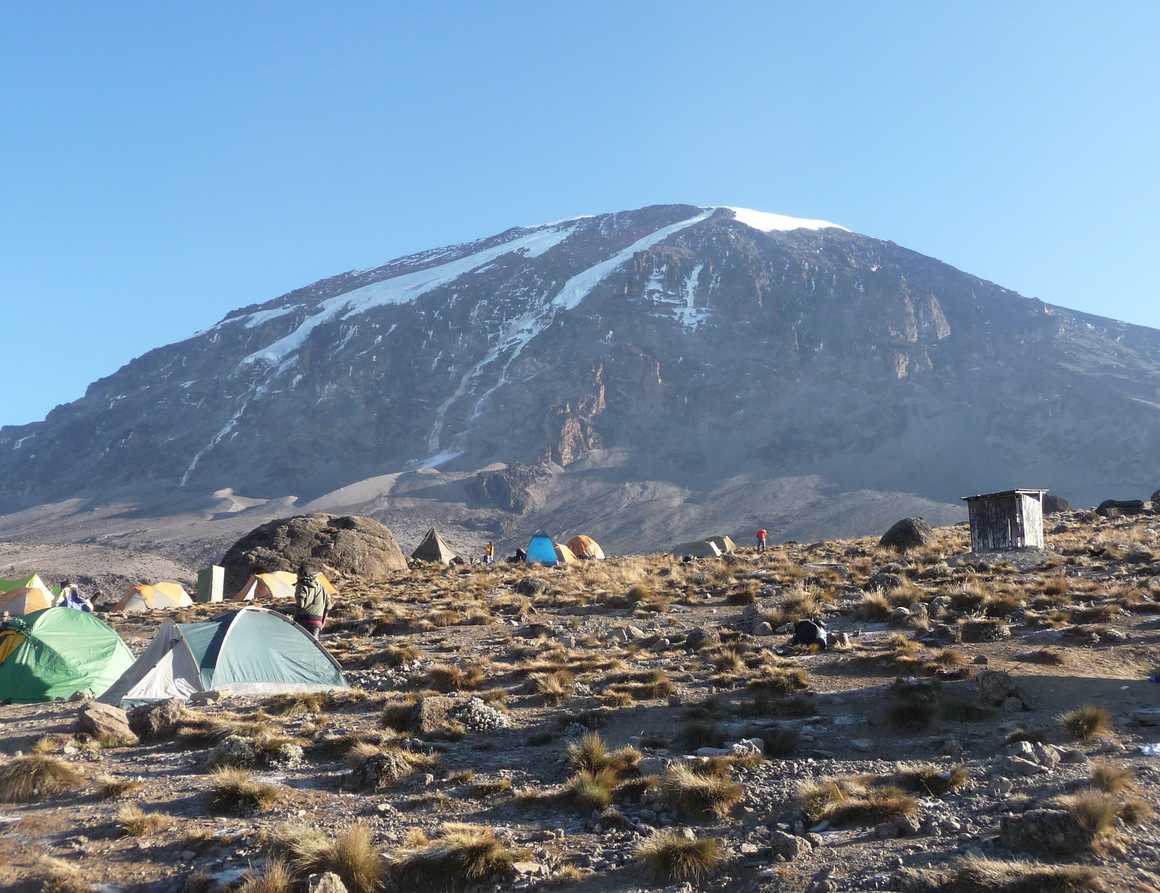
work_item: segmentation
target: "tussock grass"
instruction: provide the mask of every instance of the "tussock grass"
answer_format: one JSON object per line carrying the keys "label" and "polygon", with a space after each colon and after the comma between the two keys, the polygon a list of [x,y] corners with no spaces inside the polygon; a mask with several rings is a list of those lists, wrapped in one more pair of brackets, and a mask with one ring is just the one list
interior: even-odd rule
{"label": "tussock grass", "polygon": [[1119,818],[1127,825],[1133,826],[1147,823],[1153,820],[1156,814],[1155,810],[1149,802],[1140,798],[1131,798],[1122,802],[1119,807],[1118,814]]}
{"label": "tussock grass", "polygon": [[891,783],[906,791],[915,792],[923,795],[940,797],[952,790],[959,788],[969,779],[969,773],[965,766],[957,765],[945,770],[935,766],[906,767],[897,771],[890,778]]}
{"label": "tussock grass", "polygon": [[727,766],[711,765],[704,769],[684,762],[670,764],[659,782],[660,795],[674,811],[683,817],[702,820],[714,817],[725,818],[743,798],[743,787],[733,780]]}
{"label": "tussock grass", "polygon": [[309,875],[331,871],[339,876],[350,893],[377,893],[381,889],[385,872],[385,866],[374,845],[371,831],[366,825],[356,824],[332,838],[321,828],[301,826],[282,826],[274,831],[274,847],[283,854],[296,878],[304,878]]}
{"label": "tussock grass", "polygon": [[574,674],[566,669],[560,669],[552,672],[532,674],[530,680],[534,692],[544,698],[546,702],[555,705],[572,695],[575,689],[576,682]]}
{"label": "tussock grass", "polygon": [[141,780],[128,778],[119,778],[107,775],[100,775],[94,781],[96,798],[102,800],[117,799],[139,791],[143,786]]}
{"label": "tussock grass", "polygon": [[1084,742],[1089,742],[1111,736],[1113,726],[1111,714],[1105,708],[1094,705],[1085,705],[1068,712],[1062,716],[1061,722],[1065,730],[1071,738]]}
{"label": "tussock grass", "polygon": [[236,889],[236,893],[292,893],[294,879],[291,870],[285,862],[279,859],[274,859],[265,863],[260,869],[247,871],[240,884]]}
{"label": "tussock grass", "polygon": [[913,815],[919,806],[916,799],[895,786],[874,786],[878,779],[856,776],[833,778],[803,785],[799,791],[799,802],[806,818],[813,824],[827,819],[833,826],[863,825],[872,824],[901,815]]}
{"label": "tussock grass", "polygon": [[699,838],[691,840],[672,830],[661,830],[656,832],[637,847],[635,856],[642,864],[650,880],[657,883],[697,883],[706,879],[721,862],[723,855],[720,840],[713,838]]}
{"label": "tussock grass", "polygon": [[148,813],[144,811],[136,804],[124,804],[117,810],[114,820],[123,835],[133,837],[146,837],[154,835],[169,829],[178,821],[176,817],[162,813]]}
{"label": "tussock grass", "polygon": [[1079,826],[1090,837],[1092,850],[1099,850],[1109,843],[1114,835],[1116,821],[1119,816],[1121,805],[1116,798],[1101,791],[1087,789],[1074,794],[1060,796],[1049,801],[1049,805],[1067,810]]}
{"label": "tussock grass", "polygon": [[768,666],[763,668],[760,673],[750,680],[749,689],[757,696],[768,698],[800,692],[809,689],[809,682],[808,673],[803,668],[789,668],[778,666]]}
{"label": "tussock grass", "polygon": [[0,802],[19,803],[39,802],[47,798],[80,789],[85,783],[83,775],[70,764],[56,757],[40,754],[33,754],[11,759],[0,766]]}
{"label": "tussock grass", "polygon": [[1133,771],[1129,767],[1119,766],[1105,762],[1095,762],[1092,766],[1090,779],[1093,787],[1106,793],[1114,794],[1133,789],[1135,785],[1135,779]]}
{"label": "tussock grass", "polygon": [[616,682],[608,686],[606,692],[614,696],[626,698],[630,701],[647,700],[653,700],[667,697],[672,692],[674,687],[666,672],[661,668],[634,674],[626,674],[631,681]]}
{"label": "tussock grass", "polygon": [[906,875],[918,883],[905,888],[938,893],[1104,893],[1108,888],[1099,869],[1083,865],[1049,864],[1032,861],[999,860],[968,856],[962,858],[943,871],[907,871]]}
{"label": "tussock grass", "polygon": [[566,798],[582,812],[600,811],[610,805],[618,779],[617,773],[609,768],[596,771],[582,770],[575,773],[566,786],[565,792]]}
{"label": "tussock grass", "polygon": [[892,606],[888,598],[880,591],[874,591],[863,593],[861,598],[854,611],[856,617],[865,621],[880,622],[890,618],[892,611]]}
{"label": "tussock grass", "polygon": [[283,797],[283,791],[279,786],[259,781],[247,769],[235,768],[219,768],[210,775],[210,807],[214,812],[240,815],[269,809]]}
{"label": "tussock grass", "polygon": [[92,893],[96,888],[94,884],[88,880],[88,876],[80,864],[67,862],[51,857],[43,856],[36,863],[35,873],[40,882],[41,893]]}
{"label": "tussock grass", "polygon": [[635,748],[627,746],[610,751],[598,732],[590,732],[578,741],[569,744],[567,750],[568,763],[573,769],[594,772],[611,770],[618,775],[634,768],[640,763],[642,756],[641,752]]}
{"label": "tussock grass", "polygon": [[469,691],[475,690],[484,681],[486,674],[483,667],[476,665],[468,665],[463,667],[445,664],[433,665],[428,671],[427,676],[428,686],[442,693]]}
{"label": "tussock grass", "polygon": [[419,831],[414,832],[406,843],[392,857],[390,871],[399,889],[426,891],[460,891],[467,887],[510,874],[521,853],[504,844],[490,828],[461,824],[445,824],[434,839]]}

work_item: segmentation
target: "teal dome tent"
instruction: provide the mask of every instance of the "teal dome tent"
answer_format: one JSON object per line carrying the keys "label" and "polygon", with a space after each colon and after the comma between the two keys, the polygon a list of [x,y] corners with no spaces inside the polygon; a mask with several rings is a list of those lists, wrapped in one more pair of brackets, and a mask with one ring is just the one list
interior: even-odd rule
{"label": "teal dome tent", "polygon": [[554,541],[543,531],[539,531],[530,540],[527,549],[527,556],[526,563],[531,564],[539,564],[547,566],[555,566],[558,562]]}

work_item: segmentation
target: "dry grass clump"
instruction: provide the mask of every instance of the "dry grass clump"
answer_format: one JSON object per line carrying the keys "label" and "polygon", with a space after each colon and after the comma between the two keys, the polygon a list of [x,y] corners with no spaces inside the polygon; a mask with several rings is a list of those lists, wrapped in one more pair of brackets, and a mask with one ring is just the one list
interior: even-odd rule
{"label": "dry grass clump", "polygon": [[969,773],[965,766],[960,764],[944,770],[936,766],[928,766],[906,767],[894,773],[889,780],[895,785],[905,790],[929,796],[940,797],[952,790],[959,788],[969,779]]}
{"label": "dry grass clump", "polygon": [[1021,653],[1016,655],[1014,659],[1028,663],[1035,663],[1052,666],[1060,666],[1066,664],[1066,657],[1064,653],[1054,649],[1044,648]]}
{"label": "dry grass clump", "polygon": [[1119,818],[1127,825],[1133,826],[1147,823],[1153,820],[1156,814],[1155,809],[1145,800],[1138,798],[1132,798],[1121,802],[1118,812]]}
{"label": "dry grass clump", "polygon": [[691,764],[684,762],[670,764],[659,782],[661,796],[674,811],[683,817],[701,820],[713,817],[725,818],[743,798],[743,787],[733,780],[728,763],[715,763]]}
{"label": "dry grass clump", "polygon": [[721,648],[714,652],[706,655],[709,662],[720,675],[733,676],[743,673],[747,666],[742,653],[735,648]]}
{"label": "dry grass clump", "polygon": [[642,753],[629,745],[610,751],[598,732],[590,732],[578,741],[569,744],[567,750],[568,763],[573,769],[594,772],[610,769],[618,775],[636,767],[642,759]]}
{"label": "dry grass clump", "polygon": [[33,754],[10,759],[0,767],[0,802],[19,803],[39,802],[46,798],[80,789],[86,783],[83,775],[70,764],[58,758],[42,754]]}
{"label": "dry grass clump", "polygon": [[293,875],[288,865],[280,859],[274,859],[265,863],[260,870],[250,870],[243,876],[241,884],[236,888],[236,893],[291,893],[293,886]]}
{"label": "dry grass clump", "polygon": [[1094,705],[1085,705],[1064,714],[1061,719],[1062,725],[1071,738],[1084,742],[1088,742],[1107,737],[1111,735],[1113,726],[1111,714],[1105,708]]}
{"label": "dry grass clump", "polygon": [[88,874],[80,864],[72,863],[43,855],[37,862],[35,872],[40,882],[41,893],[92,893],[97,888],[88,878]]}
{"label": "dry grass clump", "polygon": [[116,812],[114,820],[124,836],[137,837],[146,837],[165,831],[174,825],[177,820],[174,816],[162,813],[148,813],[144,811],[136,804],[124,804]]}
{"label": "dry grass clump", "polygon": [[268,809],[281,799],[283,792],[279,786],[256,780],[247,769],[240,768],[219,768],[210,775],[210,808],[215,812],[241,815]]}
{"label": "dry grass clump", "polygon": [[390,869],[399,889],[426,891],[457,891],[510,873],[521,854],[504,844],[490,828],[463,824],[445,824],[434,839],[417,830],[412,833],[406,844],[393,854]]}
{"label": "dry grass clump", "polygon": [[953,648],[944,648],[937,652],[931,659],[932,663],[944,668],[960,667],[967,664],[967,659],[963,653]]}
{"label": "dry grass clump", "polygon": [[582,770],[575,773],[565,787],[565,797],[582,812],[590,812],[602,810],[612,803],[614,789],[618,781],[617,773],[609,768],[596,771]]}
{"label": "dry grass clump", "polygon": [[623,674],[613,678],[624,681],[615,681],[607,687],[606,692],[616,697],[626,698],[630,701],[653,700],[667,697],[673,690],[673,684],[664,669],[655,669],[636,673]]}
{"label": "dry grass clump", "polygon": [[690,839],[672,830],[660,830],[637,846],[636,857],[643,865],[651,881],[665,884],[690,882],[697,883],[707,878],[723,859],[721,842],[714,838],[698,838]]}
{"label": "dry grass clump", "polygon": [[486,674],[484,668],[478,665],[469,665],[462,667],[445,664],[433,665],[428,671],[427,676],[428,685],[435,690],[446,693],[452,692],[471,691],[477,688],[484,681]]}
{"label": "dry grass clump", "polygon": [[339,876],[350,893],[377,893],[381,889],[385,871],[383,862],[375,848],[371,831],[366,825],[356,824],[332,838],[321,828],[302,826],[284,826],[274,831],[274,847],[284,855],[295,877],[304,878],[311,874],[333,872]]}
{"label": "dry grass clump", "polygon": [[806,818],[813,824],[827,819],[834,826],[874,824],[898,816],[914,814],[919,806],[916,799],[893,785],[877,786],[879,779],[857,776],[826,779],[803,785],[799,792],[799,802]]}
{"label": "dry grass clump", "polygon": [[1129,767],[1119,766],[1105,762],[1095,762],[1092,766],[1090,779],[1093,787],[1106,793],[1115,794],[1135,788],[1135,780],[1133,771]]}
{"label": "dry grass clump", "polygon": [[809,679],[807,671],[802,668],[792,668],[781,666],[768,666],[762,668],[759,674],[752,678],[749,683],[749,689],[754,693],[755,697],[763,697],[768,699],[800,692],[809,689]]}
{"label": "dry grass clump", "polygon": [[1010,861],[968,856],[960,859],[944,871],[906,871],[907,876],[919,882],[916,886],[906,888],[928,891],[932,893],[1102,893],[1108,889],[1098,869],[1083,865],[1049,864],[1032,861]]}
{"label": "dry grass clump", "polygon": [[1044,594],[1050,596],[1059,596],[1068,592],[1069,588],[1069,581],[1065,574],[1061,573],[1050,576],[1044,580],[1041,589]]}
{"label": "dry grass clump", "polygon": [[265,708],[275,714],[289,717],[322,712],[329,704],[328,693],[320,692],[306,692],[302,693],[288,693],[276,695],[266,700],[264,704]]}
{"label": "dry grass clump", "polygon": [[855,616],[865,621],[885,621],[891,616],[892,606],[888,598],[879,590],[863,593],[861,598],[854,610]]}
{"label": "dry grass clump", "polygon": [[531,674],[530,681],[533,691],[544,698],[547,703],[555,705],[572,695],[575,689],[576,681],[574,674],[566,669],[560,669],[552,672]]}
{"label": "dry grass clump", "polygon": [[936,680],[924,681],[907,681],[897,678],[888,690],[888,699],[885,711],[885,716],[890,725],[902,730],[916,730],[928,727],[939,714],[943,706],[941,688]]}
{"label": "dry grass clump", "polygon": [[119,778],[107,775],[100,775],[94,779],[96,798],[103,800],[116,799],[139,791],[143,785],[139,779],[131,778]]}
{"label": "dry grass clump", "polygon": [[1059,796],[1048,802],[1051,806],[1067,810],[1081,829],[1090,837],[1092,850],[1098,850],[1111,841],[1115,831],[1115,824],[1120,812],[1121,804],[1115,797],[1101,791],[1087,789],[1074,794]]}
{"label": "dry grass clump", "polygon": [[775,630],[785,624],[816,616],[820,613],[822,606],[822,599],[817,590],[804,585],[799,582],[782,603],[769,612],[762,613],[762,619],[770,623]]}

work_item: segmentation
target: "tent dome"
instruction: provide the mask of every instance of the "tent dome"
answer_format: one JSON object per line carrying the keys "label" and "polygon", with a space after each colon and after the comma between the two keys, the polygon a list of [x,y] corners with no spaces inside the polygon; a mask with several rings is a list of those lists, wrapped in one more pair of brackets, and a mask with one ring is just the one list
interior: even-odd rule
{"label": "tent dome", "polygon": [[45,609],[0,625],[0,701],[26,703],[68,698],[79,691],[98,696],[105,692],[133,662],[133,656],[114,630],[90,613],[61,607]]}
{"label": "tent dome", "polygon": [[581,533],[568,541],[567,546],[578,559],[603,560],[606,556],[601,546],[591,537]]}
{"label": "tent dome", "polygon": [[0,614],[6,613],[13,616],[22,616],[55,606],[55,595],[37,574],[30,577],[22,580],[0,580]]}
{"label": "tent dome", "polygon": [[196,692],[214,690],[230,694],[253,695],[330,690],[349,687],[337,662],[308,632],[281,613],[261,608],[247,607],[223,614],[207,622],[163,625],[144,652],[100,698],[109,704],[136,703],[187,697]]}
{"label": "tent dome", "polygon": [[137,584],[131,587],[126,594],[113,610],[120,611],[136,612],[154,610],[164,610],[192,606],[192,600],[181,584],[173,581],[164,581],[154,584]]}
{"label": "tent dome", "polygon": [[547,566],[556,566],[558,562],[557,552],[553,540],[544,531],[539,531],[530,540],[527,549],[526,564],[541,564]]}
{"label": "tent dome", "polygon": [[450,564],[457,556],[438,532],[432,526],[421,542],[411,554],[412,558],[420,561],[445,564]]}

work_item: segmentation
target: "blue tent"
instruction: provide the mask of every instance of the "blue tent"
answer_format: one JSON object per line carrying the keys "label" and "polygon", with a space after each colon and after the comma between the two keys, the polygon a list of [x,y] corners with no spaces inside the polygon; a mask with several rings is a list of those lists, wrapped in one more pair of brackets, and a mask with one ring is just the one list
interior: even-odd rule
{"label": "blue tent", "polygon": [[541,564],[547,566],[555,566],[557,562],[557,556],[553,540],[543,531],[538,531],[531,539],[527,548],[527,564]]}

